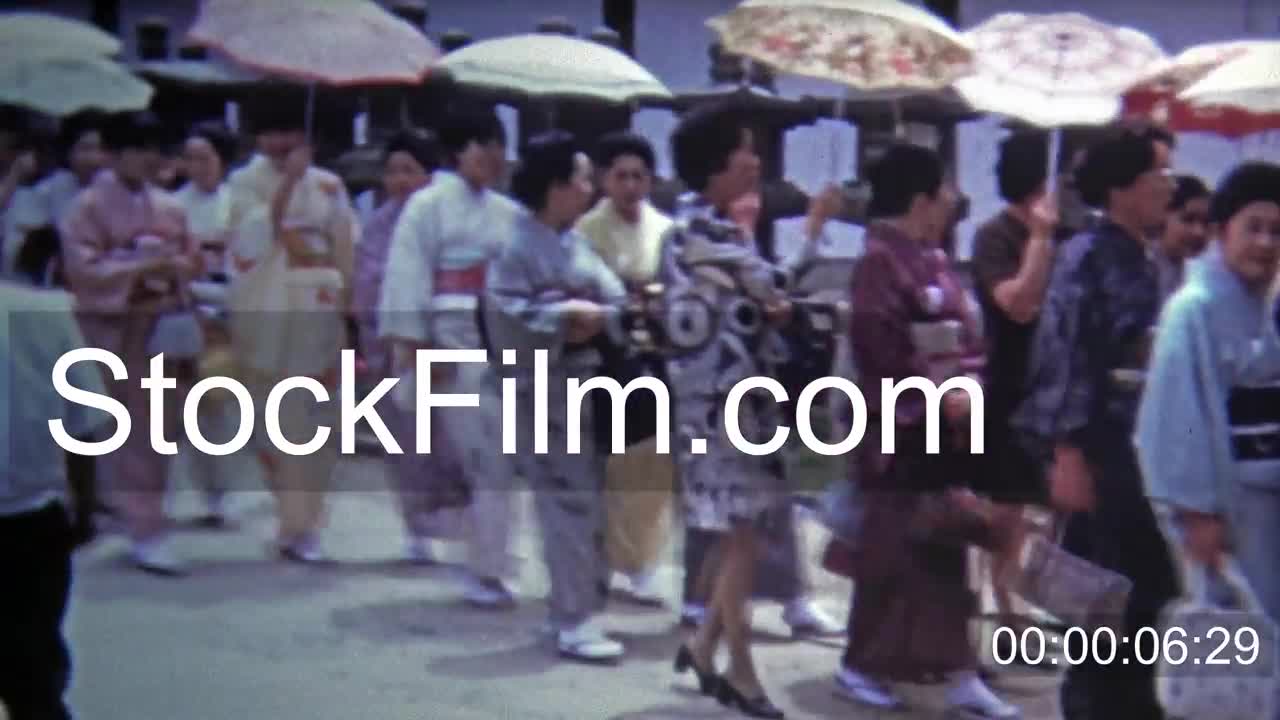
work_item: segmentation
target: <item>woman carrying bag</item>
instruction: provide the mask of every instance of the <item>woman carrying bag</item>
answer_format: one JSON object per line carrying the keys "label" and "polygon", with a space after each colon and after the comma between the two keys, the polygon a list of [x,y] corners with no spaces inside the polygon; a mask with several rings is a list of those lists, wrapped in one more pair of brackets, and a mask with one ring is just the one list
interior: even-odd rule
{"label": "woman carrying bag", "polygon": [[[1238,560],[1238,585],[1256,598],[1260,611],[1272,619],[1280,616],[1280,583],[1275,552],[1280,543],[1280,402],[1280,338],[1277,334],[1275,300],[1268,292],[1280,260],[1280,166],[1248,162],[1227,175],[1210,203],[1210,223],[1216,238],[1179,291],[1170,298],[1157,329],[1153,355],[1138,415],[1136,445],[1148,497],[1166,516],[1168,530],[1189,565],[1213,576],[1227,576]],[[1192,601],[1207,601],[1198,584],[1188,583]],[[1280,718],[1273,706],[1270,719]],[[1260,614],[1254,626],[1265,625]]]}

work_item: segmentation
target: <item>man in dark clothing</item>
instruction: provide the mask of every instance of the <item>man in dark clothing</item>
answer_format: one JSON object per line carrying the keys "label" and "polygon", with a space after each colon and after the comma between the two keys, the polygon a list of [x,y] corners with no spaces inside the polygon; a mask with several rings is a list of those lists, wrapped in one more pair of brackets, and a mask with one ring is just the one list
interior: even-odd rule
{"label": "man in dark clothing", "polygon": [[[1173,562],[1144,489],[1132,441],[1140,387],[1130,380],[1146,367],[1151,332],[1159,309],[1157,277],[1145,243],[1164,218],[1173,189],[1169,168],[1172,138],[1161,131],[1120,129],[1091,148],[1075,176],[1084,202],[1105,212],[1102,223],[1059,246],[1030,352],[1027,396],[1013,417],[1014,427],[1024,432],[1048,467],[1047,488],[1054,507],[1068,515],[1064,549],[1129,578],[1134,583],[1119,635],[1130,638],[1139,628],[1157,625],[1160,610],[1179,590]],[[1104,666],[1089,662],[1069,668],[1062,689],[1062,716],[1067,720],[1111,719],[1156,720],[1164,717],[1155,697],[1152,666],[1131,661],[1132,647],[1101,648],[1095,657],[1108,657],[1113,649],[1117,661]]]}

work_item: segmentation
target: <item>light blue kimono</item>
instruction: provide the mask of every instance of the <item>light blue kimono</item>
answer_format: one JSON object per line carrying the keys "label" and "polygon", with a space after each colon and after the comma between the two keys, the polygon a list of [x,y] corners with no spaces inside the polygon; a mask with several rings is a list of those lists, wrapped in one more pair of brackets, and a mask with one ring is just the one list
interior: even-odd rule
{"label": "light blue kimono", "polygon": [[1161,316],[1150,369],[1138,416],[1135,440],[1149,498],[1163,508],[1177,507],[1222,515],[1230,528],[1237,557],[1262,606],[1273,617],[1280,617],[1280,478],[1280,340],[1266,296],[1250,292],[1225,262],[1219,246],[1214,245],[1201,260],[1189,266],[1187,282],[1169,301]]}
{"label": "light blue kimono", "polygon": [[[551,581],[549,604],[551,624],[558,630],[571,630],[605,608],[609,574],[603,547],[603,490],[605,458],[595,446],[590,399],[582,401],[580,453],[568,454],[567,379],[576,377],[584,383],[600,372],[604,357],[589,343],[575,347],[567,342],[566,300],[587,300],[606,305],[618,305],[626,296],[624,284],[576,231],[557,232],[525,212],[514,222],[512,238],[498,258],[489,265],[486,284],[485,315],[490,352],[500,359],[505,350],[515,350],[516,366],[501,369],[516,381],[517,457],[524,477],[534,490],[534,504],[541,529],[543,549]],[[535,412],[534,353],[538,350],[547,350],[547,453],[537,454],[534,442],[535,427],[542,420]],[[616,316],[608,331],[615,340],[622,338]]]}

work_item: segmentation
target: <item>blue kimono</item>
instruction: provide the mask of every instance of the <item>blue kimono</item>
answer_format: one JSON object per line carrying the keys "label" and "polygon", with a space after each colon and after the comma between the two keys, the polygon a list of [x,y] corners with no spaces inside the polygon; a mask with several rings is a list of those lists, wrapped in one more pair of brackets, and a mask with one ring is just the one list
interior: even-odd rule
{"label": "blue kimono", "polygon": [[1260,602],[1272,617],[1280,617],[1280,566],[1276,553],[1280,545],[1280,339],[1266,295],[1251,292],[1227,266],[1217,244],[1191,270],[1186,285],[1172,297],[1161,318],[1150,371],[1138,418],[1136,442],[1148,493],[1154,503],[1222,516],[1230,529],[1235,553]]}
{"label": "blue kimono", "polygon": [[[1048,465],[1055,445],[1065,442],[1081,450],[1091,470],[1097,503],[1092,511],[1069,516],[1063,545],[1066,550],[1129,578],[1134,584],[1123,624],[1130,635],[1140,627],[1155,625],[1161,608],[1178,593],[1177,575],[1160,527],[1145,494],[1132,440],[1141,386],[1133,380],[1145,367],[1150,333],[1158,317],[1159,299],[1156,271],[1140,240],[1108,220],[1060,245],[1033,341],[1027,379],[1028,395],[1011,420],[1013,427],[1032,455]],[[1082,665],[1069,668],[1062,692],[1064,718],[1159,718],[1151,667],[1132,663],[1106,666]],[[1120,657],[1132,650],[1119,647]]]}
{"label": "blue kimono", "polygon": [[[514,222],[512,238],[498,258],[489,265],[486,284],[485,319],[490,351],[500,357],[503,350],[516,351],[516,366],[502,369],[516,384],[517,457],[524,478],[532,486],[550,580],[550,621],[557,630],[569,630],[589,620],[605,608],[609,575],[603,548],[603,494],[605,459],[593,440],[592,402],[581,402],[581,452],[568,454],[567,380],[573,377],[585,382],[600,373],[604,359],[595,341],[576,346],[568,342],[564,301],[576,299],[617,306],[626,298],[625,286],[596,253],[584,237],[571,229],[559,233],[525,212]],[[547,350],[547,415],[545,420],[535,413],[534,351]],[[547,452],[535,453],[535,427],[546,422]],[[610,321],[607,337],[621,341],[620,324]]]}

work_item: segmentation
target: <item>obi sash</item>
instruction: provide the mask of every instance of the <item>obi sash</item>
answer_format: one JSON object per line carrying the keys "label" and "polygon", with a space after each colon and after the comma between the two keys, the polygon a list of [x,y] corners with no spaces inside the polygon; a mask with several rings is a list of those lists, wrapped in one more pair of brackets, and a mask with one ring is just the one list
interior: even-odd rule
{"label": "obi sash", "polygon": [[479,261],[461,267],[445,268],[437,267],[433,275],[433,287],[431,303],[432,327],[431,331],[435,342],[447,347],[468,348],[483,347],[484,343],[479,326],[479,314],[480,302],[486,283],[487,261]]}
{"label": "obi sash", "polygon": [[1228,396],[1227,413],[1230,425],[1232,451],[1237,461],[1280,461],[1280,383],[1260,386],[1239,386],[1232,388]]}

